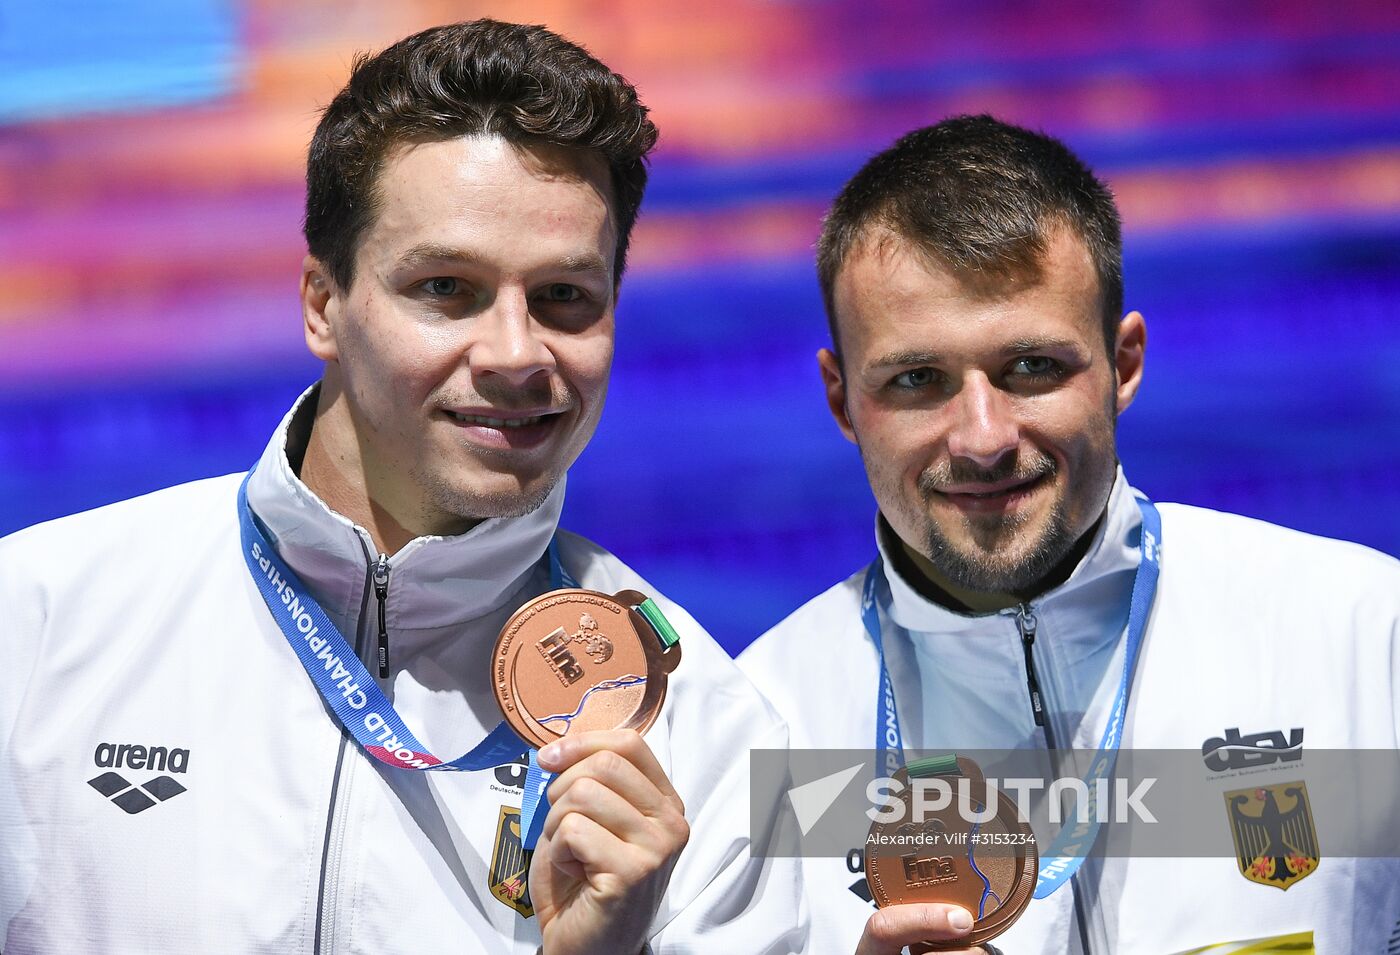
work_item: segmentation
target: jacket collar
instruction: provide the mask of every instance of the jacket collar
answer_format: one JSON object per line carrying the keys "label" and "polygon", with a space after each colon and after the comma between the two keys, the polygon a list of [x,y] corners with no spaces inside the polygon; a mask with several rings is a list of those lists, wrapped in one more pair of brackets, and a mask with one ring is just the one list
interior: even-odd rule
{"label": "jacket collar", "polygon": [[[523,517],[487,519],[463,535],[416,537],[390,559],[390,598],[386,604],[388,625],[397,631],[436,628],[464,623],[496,610],[518,593],[540,562],[557,527],[564,496],[562,479],[542,505]],[[328,507],[294,472],[288,457],[300,460],[310,434],[319,386],[314,384],[298,399],[268,443],[248,484],[248,503],[263,524],[277,550],[330,615],[344,626],[346,621],[358,621],[365,606],[371,567],[378,557],[369,532]]]}
{"label": "jacket collar", "polygon": [[[1117,638],[1127,615],[1133,580],[1140,558],[1139,543],[1141,520],[1134,493],[1119,467],[1103,520],[1099,524],[1092,545],[1066,581],[1030,601],[1030,607],[1043,617],[1049,616],[1055,625],[1044,630],[1070,656],[1087,655]],[[898,546],[882,517],[878,519],[876,535],[893,599],[888,613],[894,622],[912,634],[963,634],[1006,633],[1007,613],[961,614],[923,596],[897,569],[898,564],[891,560],[889,547]]]}

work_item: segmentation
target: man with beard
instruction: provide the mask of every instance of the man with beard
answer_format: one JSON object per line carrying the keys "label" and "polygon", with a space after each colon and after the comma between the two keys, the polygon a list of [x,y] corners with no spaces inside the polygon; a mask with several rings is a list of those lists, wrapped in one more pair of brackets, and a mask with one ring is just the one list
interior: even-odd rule
{"label": "man with beard", "polygon": [[[785,746],[786,730],[725,653],[691,619],[598,545],[558,530],[566,471],[591,438],[602,410],[614,347],[614,306],[657,132],[632,86],[582,49],[545,29],[482,20],[426,30],[356,63],[348,84],[325,110],[310,148],[301,295],[304,339],[324,371],[281,421],[251,473],[199,481],[28,529],[0,542],[0,943],[5,953],[140,952],[468,952],[594,955],[709,951],[790,953],[804,944],[797,865],[750,857],[747,748]],[[585,711],[589,696],[559,697],[558,683],[618,692],[604,702],[628,728],[567,734],[532,753],[501,719],[521,697],[501,700],[493,647],[506,622],[558,704],[532,713],[557,732]],[[539,634],[512,614],[547,591],[579,587],[620,596],[616,603],[577,592]],[[684,653],[664,699],[639,686],[661,674],[646,661],[673,653],[676,634]],[[581,684],[586,654],[611,660],[615,648],[628,673]],[[541,770],[557,774],[531,826]]]}
{"label": "man with beard", "polygon": [[[1244,518],[1181,505],[1154,507],[1130,487],[1116,459],[1115,426],[1142,382],[1146,339],[1144,316],[1124,310],[1119,217],[1110,192],[1061,142],[981,116],[956,118],[909,134],[872,160],[843,188],[824,224],[817,262],[833,343],[818,356],[830,411],[844,436],[858,446],[878,507],[875,562],[805,605],[746,650],[740,662],[787,717],[796,747],[934,750],[1201,749],[1205,739],[1290,728],[1313,749],[1394,749],[1400,624],[1400,568],[1393,559],[1356,545],[1312,537]],[[1273,885],[1243,877],[1226,835],[1218,858],[1091,858],[1072,874],[1041,868],[1037,893],[1021,920],[995,942],[1009,952],[1184,952],[1222,943],[1332,952],[1383,951],[1400,914],[1400,883],[1393,860],[1265,860]],[[967,914],[944,904],[893,905],[873,917],[857,850],[847,859],[807,859],[806,880],[818,937],[837,950],[883,955],[914,941],[962,937]]]}

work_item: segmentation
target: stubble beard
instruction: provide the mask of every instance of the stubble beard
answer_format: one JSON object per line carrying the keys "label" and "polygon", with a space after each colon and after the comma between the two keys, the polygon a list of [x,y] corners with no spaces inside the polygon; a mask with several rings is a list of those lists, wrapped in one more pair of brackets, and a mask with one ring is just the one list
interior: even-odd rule
{"label": "stubble beard", "polygon": [[929,523],[925,551],[935,569],[957,587],[976,592],[1022,594],[1031,591],[1036,583],[1046,577],[1073,549],[1075,542],[1062,501],[1057,500],[1036,539],[1018,546],[1018,533],[1029,521],[1024,517],[998,518],[995,528],[968,527],[974,545],[958,544],[941,532],[937,524]]}
{"label": "stubble beard", "polygon": [[412,479],[423,491],[426,503],[440,514],[451,515],[466,524],[473,525],[483,520],[500,518],[507,519],[526,516],[543,505],[563,477],[563,473],[552,475],[535,485],[515,492],[505,491],[495,492],[478,489],[465,489],[439,473],[428,473],[415,469]]}
{"label": "stubble beard", "polygon": [[[1021,594],[1029,591],[1052,571],[1073,549],[1076,541],[1066,505],[1071,495],[1068,488],[1056,498],[1045,518],[1021,514],[1006,515],[962,516],[962,540],[954,539],[924,513],[926,528],[924,553],[935,569],[956,587],[976,592]],[[1052,458],[1045,456],[1024,463],[1009,459],[1005,465],[989,469],[942,465],[927,470],[918,482],[926,500],[939,487],[955,484],[1052,479],[1059,470]],[[1038,519],[1044,523],[1033,539],[1023,540],[1032,522]]]}
{"label": "stubble beard", "polygon": [[[544,474],[513,489],[495,491],[479,487],[463,487],[460,482],[432,467],[414,466],[410,478],[422,491],[427,506],[471,525],[487,519],[512,519],[526,516],[543,505],[563,478],[575,455],[554,473]],[[477,395],[437,399],[436,404],[446,406],[484,403],[501,408],[573,405],[577,400],[565,387],[555,391],[547,389],[522,392],[503,390],[480,389]],[[472,451],[479,461],[489,461],[497,455],[489,450],[478,448]],[[503,453],[499,460],[509,460]],[[582,426],[582,422],[576,422],[574,428]]]}

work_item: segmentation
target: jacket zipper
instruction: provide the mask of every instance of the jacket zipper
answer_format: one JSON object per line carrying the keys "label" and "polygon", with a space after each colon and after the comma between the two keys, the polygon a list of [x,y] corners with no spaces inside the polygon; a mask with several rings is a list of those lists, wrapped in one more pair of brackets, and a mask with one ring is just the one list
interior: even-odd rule
{"label": "jacket zipper", "polygon": [[379,675],[381,679],[387,678],[389,674],[389,645],[386,621],[386,607],[389,579],[389,566],[387,554],[379,554],[373,569],[373,587],[377,602],[378,637],[377,652]]}
{"label": "jacket zipper", "polygon": [[1043,698],[1032,652],[1038,625],[1034,610],[1029,604],[1021,604],[1017,611],[1016,620],[1022,643],[1030,702],[1035,725],[1043,728],[1046,734],[1048,747],[1054,749],[1053,735],[1046,719]]}
{"label": "jacket zipper", "polygon": [[[350,735],[342,728],[328,805],[317,901],[313,952],[317,955],[334,950],[338,900],[335,895],[339,880],[348,797],[354,761],[345,759],[350,745]],[[363,625],[369,609],[369,595],[373,592],[379,597],[380,634],[384,633],[384,598],[387,594],[387,558],[383,554],[376,560],[367,546],[364,551],[368,571],[355,638],[355,654],[363,659],[366,629]],[[384,595],[379,594],[379,571],[382,563],[384,574]],[[387,641],[381,635],[381,640],[387,660]]]}
{"label": "jacket zipper", "polygon": [[[1016,620],[1023,647],[1028,689],[1034,722],[1044,732],[1053,770],[1056,774],[1060,774],[1060,761],[1055,753],[1058,749],[1052,725],[1045,711],[1044,699],[1033,655],[1033,648],[1038,629],[1038,619],[1032,606],[1027,602],[1016,609]],[[1078,889],[1078,881],[1076,877],[1071,879],[1076,927],[1078,931],[1082,952],[1088,955],[1092,954],[1087,924],[1087,914],[1083,906],[1082,894]]]}

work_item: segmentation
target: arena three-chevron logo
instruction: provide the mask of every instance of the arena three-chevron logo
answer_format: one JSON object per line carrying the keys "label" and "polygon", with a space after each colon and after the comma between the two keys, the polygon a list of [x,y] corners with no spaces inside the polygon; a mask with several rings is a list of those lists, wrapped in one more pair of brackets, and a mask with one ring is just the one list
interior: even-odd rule
{"label": "arena three-chevron logo", "polygon": [[[139,813],[186,791],[186,787],[169,775],[159,775],[139,785],[133,783],[116,771],[107,771],[87,781],[90,786],[128,814]],[[127,744],[99,743],[94,754],[94,764],[101,768],[111,767],[183,774],[188,769],[189,749]]]}

